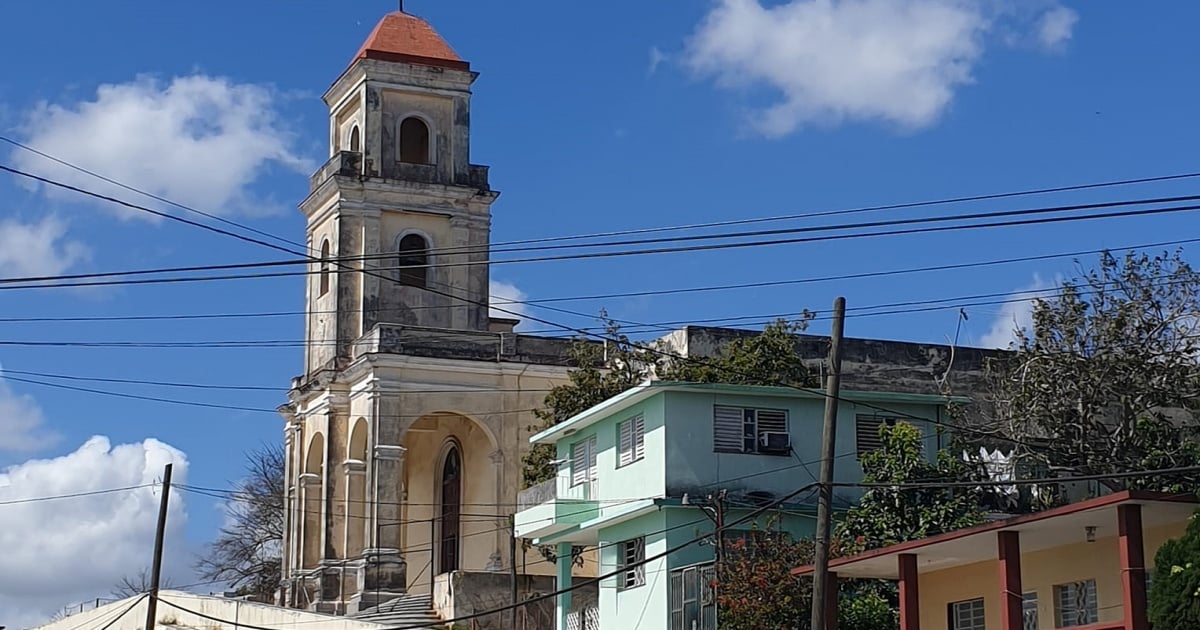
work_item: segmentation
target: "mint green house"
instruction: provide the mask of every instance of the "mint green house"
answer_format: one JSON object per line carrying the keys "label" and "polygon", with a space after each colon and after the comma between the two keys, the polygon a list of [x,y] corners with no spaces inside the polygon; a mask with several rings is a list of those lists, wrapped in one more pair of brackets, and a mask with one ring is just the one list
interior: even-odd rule
{"label": "mint green house", "polygon": [[[540,545],[558,545],[558,588],[571,584],[571,547],[599,548],[600,575],[614,574],[599,583],[598,610],[585,615],[603,630],[715,630],[717,612],[709,585],[715,549],[711,538],[718,515],[716,497],[722,496],[720,517],[728,524],[817,480],[824,397],[820,392],[787,388],[648,381],[530,438],[530,442],[557,446],[558,477],[521,493],[514,534]],[[903,419],[922,428],[926,436],[926,451],[932,457],[946,437],[940,429],[948,399],[940,396],[895,393],[842,391],[838,413],[835,481],[861,481],[860,455],[879,446],[878,426]],[[796,537],[810,537],[815,525],[815,492],[803,492],[769,512],[776,525]],[[839,488],[835,494],[835,507],[851,506],[862,493],[858,489]],[[558,599],[558,629],[568,628],[569,592]],[[571,627],[593,628],[598,626],[571,618]],[[752,529],[753,520],[729,528],[733,531]]]}

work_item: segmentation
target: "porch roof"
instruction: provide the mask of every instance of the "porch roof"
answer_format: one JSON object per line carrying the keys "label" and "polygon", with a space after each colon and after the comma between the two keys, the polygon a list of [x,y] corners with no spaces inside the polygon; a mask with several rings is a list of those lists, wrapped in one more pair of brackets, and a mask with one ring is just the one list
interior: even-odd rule
{"label": "porch roof", "polygon": [[[918,572],[925,573],[997,559],[996,533],[1002,531],[1019,531],[1022,554],[1085,541],[1086,527],[1095,527],[1095,538],[1099,539],[1117,536],[1117,507],[1124,504],[1141,504],[1143,525],[1148,528],[1186,521],[1197,509],[1197,498],[1189,495],[1134,491],[1125,491],[1033,514],[1023,515],[922,539],[907,542],[830,561],[830,570],[840,577],[861,578],[899,579],[898,555],[909,554],[916,555]],[[791,574],[799,576],[811,574],[815,567],[808,565],[793,569]]]}

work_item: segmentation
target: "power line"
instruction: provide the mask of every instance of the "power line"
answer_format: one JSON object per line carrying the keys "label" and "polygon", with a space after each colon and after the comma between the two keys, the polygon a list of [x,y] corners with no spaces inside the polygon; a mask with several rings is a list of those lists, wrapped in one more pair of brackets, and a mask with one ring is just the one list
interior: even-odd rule
{"label": "power line", "polygon": [[[813,237],[705,244],[691,246],[605,252],[592,252],[566,255],[485,261],[462,261],[370,269],[347,269],[366,273],[370,271],[391,271],[404,268],[412,269],[568,260],[603,257],[699,251],[879,236],[1011,226],[1156,214],[1194,210],[1200,207],[1195,205],[1058,217],[863,233],[838,234]],[[324,272],[315,269],[251,274],[229,274],[210,276],[106,280],[82,282],[66,280],[76,280],[209,270],[226,270],[311,263],[321,260],[309,257],[300,261],[275,261],[206,266],[197,266],[45,276],[0,280],[0,289],[62,288],[69,287],[153,284],[299,276]],[[837,230],[850,230],[875,227],[1015,216],[1026,216],[1080,209],[1092,209],[1198,200],[1200,195],[1130,200],[937,217],[931,217],[828,226],[815,226],[749,233],[618,242],[599,244],[606,247],[640,243],[677,242],[681,241]],[[323,261],[336,264],[395,257],[394,253],[329,258]],[[267,243],[258,243],[295,255],[294,251]],[[151,212],[157,212],[134,204],[124,203]],[[189,224],[206,227],[202,224],[183,220]],[[86,194],[91,192],[71,187]]]}
{"label": "power line", "polygon": [[[1031,189],[998,193],[992,193],[824,211],[809,212],[784,215],[651,228],[630,229],[579,235],[569,235],[507,241],[491,242],[490,247],[565,241],[719,227],[863,213],[877,211],[916,208],[1011,198],[1181,180],[1200,177],[1200,172],[1184,173]],[[305,245],[222,218],[126,184],[79,166],[8,137],[0,136],[0,140],[111,184],[187,211],[282,242],[308,249]]]}
{"label": "power line", "polygon": [[68,499],[124,492],[156,486],[156,484],[142,484],[133,486],[81,492],[48,496],[33,497],[0,501],[0,506],[41,502]]}

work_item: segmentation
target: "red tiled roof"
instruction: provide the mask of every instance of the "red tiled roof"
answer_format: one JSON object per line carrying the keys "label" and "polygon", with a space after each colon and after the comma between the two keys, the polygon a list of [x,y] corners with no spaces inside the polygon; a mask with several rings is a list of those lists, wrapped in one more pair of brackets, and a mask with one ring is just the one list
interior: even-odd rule
{"label": "red tiled roof", "polygon": [[470,67],[425,20],[403,12],[395,12],[385,15],[372,31],[356,55],[354,59],[373,59],[429,65],[466,70]]}

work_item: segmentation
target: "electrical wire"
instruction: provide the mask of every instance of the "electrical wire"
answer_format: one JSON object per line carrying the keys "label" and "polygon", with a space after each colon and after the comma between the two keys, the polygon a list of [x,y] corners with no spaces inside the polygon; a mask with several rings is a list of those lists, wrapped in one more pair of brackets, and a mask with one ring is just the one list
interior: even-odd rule
{"label": "electrical wire", "polygon": [[0,501],[0,506],[32,503],[59,500],[101,495],[129,491],[146,488],[156,487],[158,484],[143,484],[133,486],[81,492],[48,496],[31,497],[27,498],[6,500]]}
{"label": "electrical wire", "polygon": [[[998,193],[990,193],[928,200],[803,213],[672,226],[621,230],[579,235],[567,235],[508,241],[491,242],[490,247],[589,239],[640,234],[699,229],[853,214],[886,210],[906,209],[1060,193],[1181,180],[1200,177],[1200,171],[1167,175],[1020,190]],[[0,140],[111,184],[187,211],[285,243],[301,247],[305,245],[222,218],[126,184],[71,163],[8,137],[0,135]]]}

